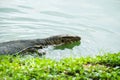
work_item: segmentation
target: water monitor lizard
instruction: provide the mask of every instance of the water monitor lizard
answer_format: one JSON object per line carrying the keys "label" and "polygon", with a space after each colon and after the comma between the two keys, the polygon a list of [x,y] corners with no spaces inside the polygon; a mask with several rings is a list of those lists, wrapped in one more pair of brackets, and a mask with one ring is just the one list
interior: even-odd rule
{"label": "water monitor lizard", "polygon": [[82,39],[78,36],[64,35],[57,35],[55,36],[50,37],[43,39],[38,39],[24,40],[18,40],[6,42],[0,43],[0,55],[5,54],[14,54],[22,52],[27,52],[25,51],[31,52],[38,51],[36,50],[41,49],[50,45],[56,46],[59,45],[70,43],[78,41],[79,41]]}

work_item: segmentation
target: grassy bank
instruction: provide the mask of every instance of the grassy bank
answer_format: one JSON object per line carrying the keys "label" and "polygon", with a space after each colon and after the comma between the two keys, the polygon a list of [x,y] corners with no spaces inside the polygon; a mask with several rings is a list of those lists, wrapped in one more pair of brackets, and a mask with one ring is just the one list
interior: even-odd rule
{"label": "grassy bank", "polygon": [[18,56],[17,57],[7,56],[0,56],[0,80],[87,80],[91,79],[96,80],[100,79],[103,80],[120,80],[120,52],[113,54],[108,53],[102,56],[98,56],[94,58],[87,57],[85,58],[74,58],[76,59],[71,58],[67,58],[57,62],[57,61],[52,60],[48,59],[42,59],[37,57],[35,58],[27,58],[25,59]]}

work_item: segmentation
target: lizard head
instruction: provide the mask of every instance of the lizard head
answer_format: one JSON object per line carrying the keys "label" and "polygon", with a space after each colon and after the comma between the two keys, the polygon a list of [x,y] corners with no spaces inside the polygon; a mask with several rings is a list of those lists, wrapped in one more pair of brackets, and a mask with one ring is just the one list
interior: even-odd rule
{"label": "lizard head", "polygon": [[57,45],[68,44],[80,41],[81,39],[82,38],[78,36],[66,35],[56,35],[58,36],[53,36],[46,39],[48,40],[46,40],[48,44],[53,45]]}
{"label": "lizard head", "polygon": [[77,36],[65,35],[61,35],[63,36],[59,36],[62,38],[60,39],[63,44],[67,44],[77,42],[81,40],[81,37]]}

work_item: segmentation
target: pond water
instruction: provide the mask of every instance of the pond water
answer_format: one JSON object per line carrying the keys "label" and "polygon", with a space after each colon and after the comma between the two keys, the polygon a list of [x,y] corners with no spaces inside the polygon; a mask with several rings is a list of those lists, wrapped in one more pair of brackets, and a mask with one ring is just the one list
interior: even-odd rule
{"label": "pond water", "polygon": [[60,59],[66,57],[70,57],[70,56],[74,57],[87,56],[93,56],[99,54],[97,53],[106,52],[116,52],[120,51],[120,0],[11,0],[13,1],[7,0],[0,0],[0,42],[11,41],[9,40],[27,39],[44,38],[55,35],[66,34],[70,34],[74,35],[81,36],[82,40],[81,39],[81,44],[80,46],[76,46],[72,49],[58,50],[53,50],[50,48],[45,56],[48,58],[56,59]]}

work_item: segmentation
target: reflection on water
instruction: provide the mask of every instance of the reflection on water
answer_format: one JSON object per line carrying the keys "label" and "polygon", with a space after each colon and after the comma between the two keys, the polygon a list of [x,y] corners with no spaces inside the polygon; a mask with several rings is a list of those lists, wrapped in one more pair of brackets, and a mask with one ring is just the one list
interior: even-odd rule
{"label": "reflection on water", "polygon": [[69,49],[73,49],[75,45],[76,46],[80,46],[80,41],[76,41],[78,42],[74,42],[66,44],[55,46],[54,49],[59,49],[63,50],[67,48]]}
{"label": "reflection on water", "polygon": [[118,0],[102,0],[98,1],[94,0],[54,0],[55,1],[47,0],[40,0],[36,1],[32,0],[11,0],[13,1],[5,0],[1,0],[0,3],[0,42],[3,42],[13,40],[24,39],[43,38],[60,34],[71,34],[81,36],[82,40],[81,39],[81,44],[82,45],[73,47],[73,49],[57,50],[53,50],[49,48],[46,57],[51,58],[60,59],[64,57],[72,56],[77,57],[82,56],[86,56],[88,55],[93,56],[102,51],[102,52],[106,51],[111,52],[115,52],[120,51],[120,25],[119,20],[120,22],[120,15],[119,17],[120,11],[120,1]]}

